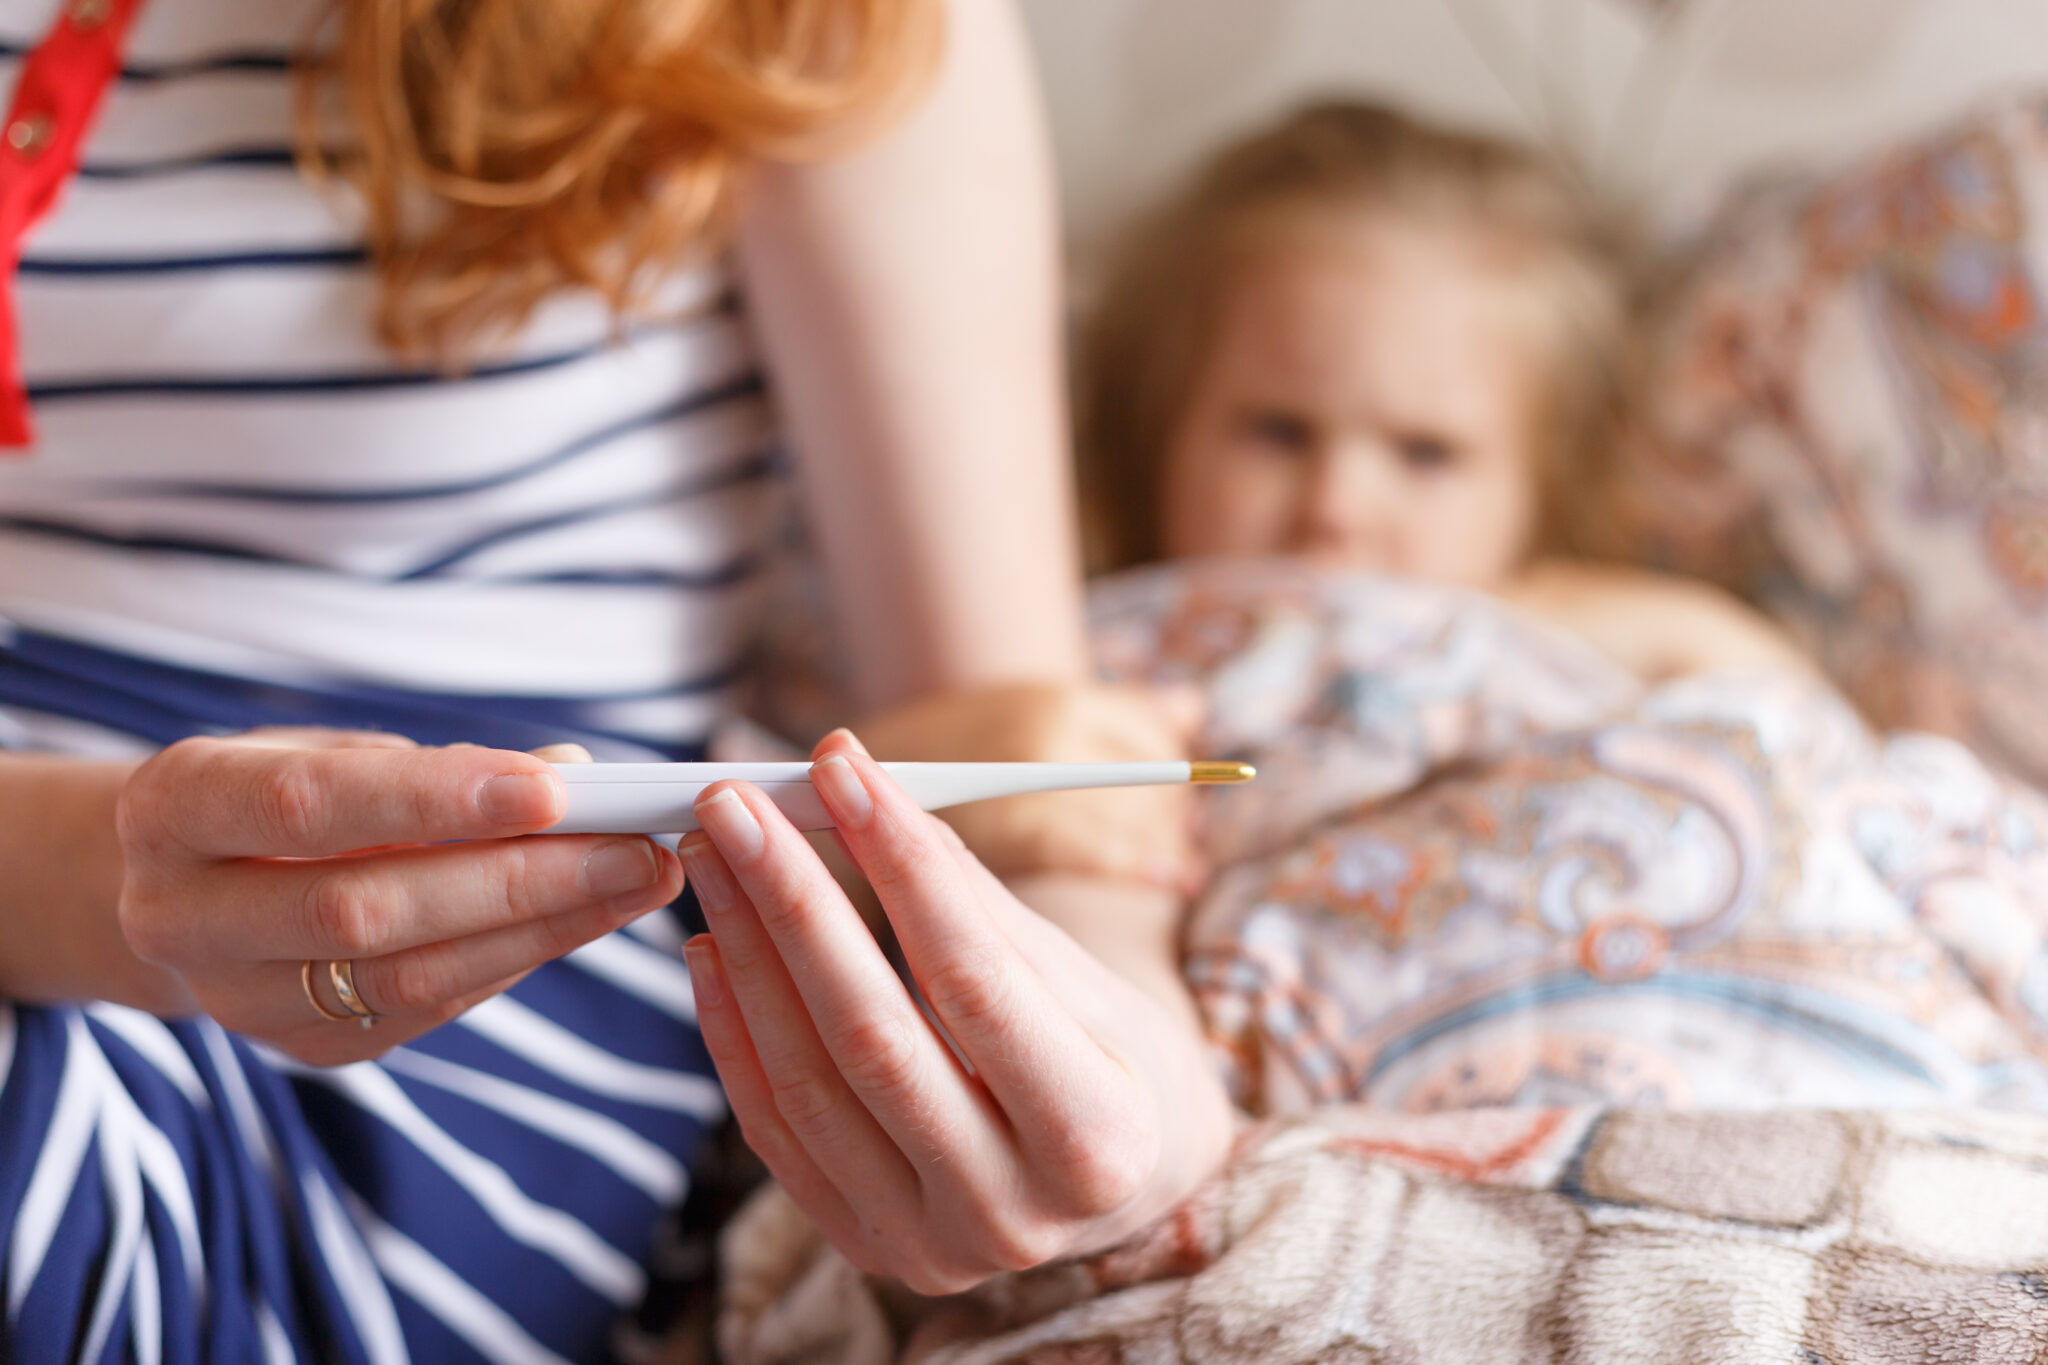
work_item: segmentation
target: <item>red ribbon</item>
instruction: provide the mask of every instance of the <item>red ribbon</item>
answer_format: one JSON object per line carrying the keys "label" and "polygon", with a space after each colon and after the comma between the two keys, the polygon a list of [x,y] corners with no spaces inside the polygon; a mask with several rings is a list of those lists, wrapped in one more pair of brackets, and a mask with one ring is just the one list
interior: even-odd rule
{"label": "red ribbon", "polygon": [[108,89],[119,74],[123,41],[143,0],[69,0],[50,31],[25,62],[0,137],[0,445],[21,453],[34,439],[27,395],[22,379],[13,290],[24,236],[58,203],[63,187],[77,168],[81,149]]}

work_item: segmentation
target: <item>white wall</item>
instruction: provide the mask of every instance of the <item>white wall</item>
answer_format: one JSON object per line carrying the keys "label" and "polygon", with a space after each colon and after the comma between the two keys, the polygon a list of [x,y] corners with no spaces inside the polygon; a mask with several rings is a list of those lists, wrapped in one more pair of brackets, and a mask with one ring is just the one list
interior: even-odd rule
{"label": "white wall", "polygon": [[2048,0],[1020,0],[1046,82],[1071,240],[1082,273],[1103,235],[1216,142],[1316,92],[1359,91],[1452,119],[1532,137],[1549,128],[1617,195],[1644,198],[1681,219],[1731,174],[1761,162],[1846,155],[1934,121],[1989,94],[2032,83],[2048,89]]}

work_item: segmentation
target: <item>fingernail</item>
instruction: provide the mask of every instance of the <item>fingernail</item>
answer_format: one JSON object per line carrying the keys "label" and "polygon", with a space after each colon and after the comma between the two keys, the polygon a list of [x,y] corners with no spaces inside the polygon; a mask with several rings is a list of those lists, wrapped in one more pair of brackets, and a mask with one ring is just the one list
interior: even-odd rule
{"label": "fingernail", "polygon": [[750,860],[760,854],[765,844],[765,835],[757,819],[732,788],[726,787],[696,803],[694,809],[700,823],[727,859]]}
{"label": "fingernail", "polygon": [[708,935],[699,935],[685,944],[684,951],[691,978],[694,997],[700,1007],[718,1007],[725,998],[724,984],[716,962],[715,949]]}
{"label": "fingernail", "polygon": [[582,745],[574,742],[559,742],[529,750],[529,754],[552,764],[587,764],[593,762],[592,754]]}
{"label": "fingernail", "polygon": [[857,752],[865,756],[871,756],[866,747],[852,731],[844,727],[838,727],[827,736],[828,740],[836,736],[844,737],[847,743]]}
{"label": "fingernail", "polygon": [[659,878],[659,867],[652,845],[644,839],[633,838],[613,841],[599,846],[586,855],[581,868],[581,876],[584,893],[592,899],[605,900],[652,885]]}
{"label": "fingernail", "polygon": [[688,884],[693,888],[700,906],[709,914],[723,913],[733,902],[733,885],[718,853],[707,837],[701,834],[686,836],[679,848],[685,867]]}
{"label": "fingernail", "polygon": [[844,755],[834,753],[814,764],[811,770],[812,782],[831,810],[840,828],[860,828],[867,824],[873,812],[873,801],[859,775]]}
{"label": "fingernail", "polygon": [[480,786],[477,797],[478,808],[485,818],[498,824],[521,825],[553,822],[560,816],[557,780],[548,773],[507,773],[490,778]]}

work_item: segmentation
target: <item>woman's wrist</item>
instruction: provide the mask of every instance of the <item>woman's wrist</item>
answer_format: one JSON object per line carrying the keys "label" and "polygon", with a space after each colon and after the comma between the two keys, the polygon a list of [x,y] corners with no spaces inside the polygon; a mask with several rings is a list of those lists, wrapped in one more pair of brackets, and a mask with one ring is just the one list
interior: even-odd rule
{"label": "woman's wrist", "polygon": [[171,1015],[191,1011],[192,999],[174,975],[140,960],[130,949],[120,927],[119,908],[124,871],[115,818],[120,794],[135,764],[0,753],[0,997],[16,1001],[108,1000]]}

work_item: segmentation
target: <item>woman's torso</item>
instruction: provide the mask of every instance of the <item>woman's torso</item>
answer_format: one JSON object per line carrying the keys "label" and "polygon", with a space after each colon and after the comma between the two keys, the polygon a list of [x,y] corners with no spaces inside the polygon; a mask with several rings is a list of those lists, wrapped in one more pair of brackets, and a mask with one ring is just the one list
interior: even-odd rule
{"label": "woman's torso", "polygon": [[[155,663],[291,686],[480,696],[533,721],[682,749],[701,737],[743,648],[748,595],[779,483],[759,375],[727,278],[710,267],[682,273],[663,289],[660,319],[621,327],[593,295],[546,303],[522,334],[455,379],[391,355],[372,336],[377,280],[361,251],[346,191],[312,189],[293,165],[295,78],[286,61],[324,7],[309,0],[146,0],[76,176],[25,242],[16,298],[21,353],[39,439],[24,458],[0,458],[0,617],[32,646],[43,636]],[[57,11],[55,0],[0,0],[0,75],[8,84]]]}

